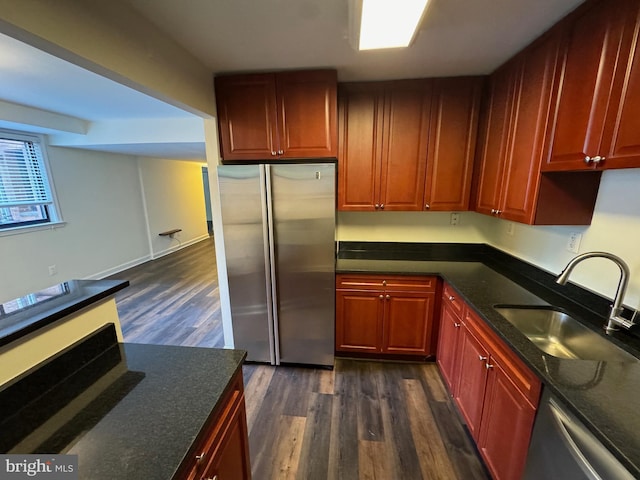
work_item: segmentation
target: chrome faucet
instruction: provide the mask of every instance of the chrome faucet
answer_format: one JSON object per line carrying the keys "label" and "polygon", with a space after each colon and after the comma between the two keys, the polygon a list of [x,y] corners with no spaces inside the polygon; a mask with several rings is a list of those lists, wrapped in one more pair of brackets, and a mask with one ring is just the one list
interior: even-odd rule
{"label": "chrome faucet", "polygon": [[570,274],[576,265],[586,259],[599,257],[608,259],[614,262],[620,268],[620,279],[607,323],[604,328],[606,333],[609,334],[614,331],[619,330],[619,326],[629,329],[636,324],[631,320],[627,320],[621,316],[623,309],[622,303],[628,284],[630,273],[628,265],[619,257],[610,253],[604,252],[586,252],[575,257],[571,260],[557,278],[555,282],[561,285],[565,285],[568,279]]}

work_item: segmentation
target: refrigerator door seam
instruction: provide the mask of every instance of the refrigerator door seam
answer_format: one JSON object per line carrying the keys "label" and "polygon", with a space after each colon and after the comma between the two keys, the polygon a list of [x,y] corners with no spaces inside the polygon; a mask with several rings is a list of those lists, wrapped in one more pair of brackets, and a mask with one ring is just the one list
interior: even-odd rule
{"label": "refrigerator door seam", "polygon": [[272,263],[271,247],[270,206],[271,200],[269,182],[267,177],[268,173],[265,169],[265,165],[259,165],[260,177],[260,181],[262,216],[263,237],[265,240],[263,243],[264,252],[266,291],[267,303],[267,316],[269,335],[270,361],[271,365],[280,364],[276,354],[276,342],[275,344],[276,333],[274,330],[273,311],[274,299]]}
{"label": "refrigerator door seam", "polygon": [[272,175],[271,174],[271,165],[264,165],[265,176],[266,198],[268,233],[268,241],[269,259],[270,267],[268,271],[270,275],[270,279],[269,283],[271,290],[269,309],[271,313],[269,320],[269,327],[272,332],[273,352],[275,359],[275,365],[280,365],[280,352],[278,311],[277,280],[275,246],[276,241],[274,237],[273,202],[271,186]]}

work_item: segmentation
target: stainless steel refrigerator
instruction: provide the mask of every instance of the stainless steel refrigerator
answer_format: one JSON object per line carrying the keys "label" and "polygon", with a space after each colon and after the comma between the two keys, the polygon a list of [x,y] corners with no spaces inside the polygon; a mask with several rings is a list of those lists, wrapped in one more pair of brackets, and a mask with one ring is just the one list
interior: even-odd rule
{"label": "stainless steel refrigerator", "polygon": [[287,363],[333,366],[335,321],[335,165],[330,163],[312,164],[229,165],[218,166],[218,173],[234,342],[236,348],[248,350],[247,360],[274,364]]}

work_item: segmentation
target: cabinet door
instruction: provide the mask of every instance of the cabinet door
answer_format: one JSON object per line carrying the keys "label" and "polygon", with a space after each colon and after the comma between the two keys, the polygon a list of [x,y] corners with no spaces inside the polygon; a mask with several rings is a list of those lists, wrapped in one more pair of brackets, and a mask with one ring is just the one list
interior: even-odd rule
{"label": "cabinet door", "polygon": [[393,292],[385,294],[385,311],[383,323],[383,331],[382,352],[390,354],[431,355],[431,336],[433,317],[434,293]]}
{"label": "cabinet door", "polygon": [[222,148],[222,157],[224,161],[235,160],[259,160],[270,159],[277,155],[277,134],[275,78],[273,74],[260,74],[223,77],[216,77],[215,82],[217,108],[219,119],[220,140]]}
{"label": "cabinet door", "polygon": [[277,95],[279,146],[278,154],[283,158],[310,158],[337,157],[337,75],[335,70],[319,71],[281,72],[276,75],[276,91]]}
{"label": "cabinet door", "polygon": [[597,164],[585,162],[585,158],[606,155],[601,149],[601,142],[607,108],[611,98],[613,79],[619,56],[625,15],[619,12],[625,0],[607,0],[599,2],[593,2],[576,16],[568,28],[561,57],[562,66],[557,77],[557,96],[553,104],[555,109],[552,122],[551,139],[551,152],[544,170],[581,170],[594,168]]}
{"label": "cabinet door", "polygon": [[244,399],[242,399],[232,417],[222,440],[212,459],[203,478],[207,478],[247,480],[251,479],[250,459],[246,418],[246,412]]}
{"label": "cabinet door", "polygon": [[557,57],[559,39],[557,34],[551,34],[524,53],[515,63],[516,68],[511,119],[509,126],[510,133],[504,172],[503,196],[500,208],[500,218],[526,223],[532,223],[535,215],[537,194],[540,177],[540,170],[543,157],[550,105],[551,88]]}
{"label": "cabinet door", "polygon": [[382,160],[380,208],[386,210],[421,211],[423,206],[427,154],[431,95],[431,82],[427,80],[393,82],[387,90],[385,97],[385,122],[383,126],[384,134],[382,148]]}
{"label": "cabinet door", "polygon": [[449,388],[450,393],[455,396],[457,392],[455,387],[459,376],[458,363],[458,350],[459,334],[461,330],[461,321],[453,307],[447,296],[443,296],[440,320],[440,328],[437,348],[436,359],[442,374]]}
{"label": "cabinet door", "polygon": [[340,151],[338,165],[338,210],[347,211],[374,211],[379,197],[381,170],[383,103],[380,88],[373,88],[369,86],[356,84],[346,84],[341,86],[339,107],[340,111],[339,117]]}
{"label": "cabinet door", "polygon": [[489,97],[484,111],[482,132],[483,136],[482,145],[479,152],[481,161],[477,186],[477,195],[475,210],[480,213],[487,214],[494,214],[499,207],[501,196],[503,174],[508,136],[508,127],[510,120],[510,111],[513,82],[513,71],[508,66],[500,69],[491,76],[489,88]]}
{"label": "cabinet door", "polygon": [[436,79],[433,86],[433,97],[432,101],[424,205],[425,210],[437,211],[468,210],[471,180],[477,133],[477,127],[482,80],[478,77],[456,77]]}
{"label": "cabinet door", "polygon": [[382,327],[382,321],[384,310],[384,296],[382,292],[370,291],[346,291],[337,290],[336,295],[336,351],[353,352],[366,352],[373,353],[381,351]]}
{"label": "cabinet door", "polygon": [[640,117],[640,49],[638,44],[640,28],[640,8],[637,2],[628,2],[627,9],[619,16],[624,16],[628,20],[623,41],[623,52],[630,51],[626,65],[621,61],[621,67],[617,74],[612,97],[616,99],[616,103],[609,108],[604,137],[607,142],[603,147],[602,151],[606,152],[606,160],[603,168],[625,168],[640,167],[640,130],[637,125]]}
{"label": "cabinet door", "polygon": [[525,463],[535,415],[535,409],[511,381],[505,371],[497,360],[491,357],[492,367],[488,377],[481,431],[478,446],[493,477],[497,480],[507,480],[521,478]]}
{"label": "cabinet door", "polygon": [[480,342],[463,322],[460,333],[459,344],[458,370],[460,375],[456,389],[455,399],[461,412],[467,423],[470,433],[477,442],[479,438],[480,426],[487,375],[486,363],[490,355]]}

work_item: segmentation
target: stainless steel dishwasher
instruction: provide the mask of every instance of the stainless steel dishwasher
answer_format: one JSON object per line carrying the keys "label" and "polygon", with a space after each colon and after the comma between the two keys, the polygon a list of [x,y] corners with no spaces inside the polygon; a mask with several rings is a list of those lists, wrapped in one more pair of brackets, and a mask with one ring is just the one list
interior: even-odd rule
{"label": "stainless steel dishwasher", "polygon": [[557,479],[570,480],[634,480],[635,478],[609,451],[560,401],[545,390],[542,397],[534,427],[523,478],[525,480]]}

